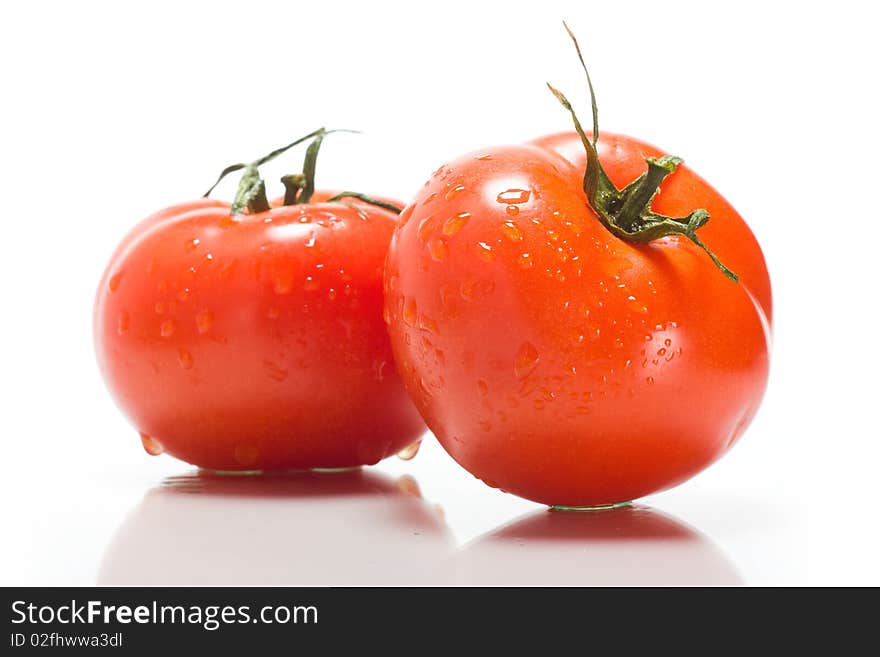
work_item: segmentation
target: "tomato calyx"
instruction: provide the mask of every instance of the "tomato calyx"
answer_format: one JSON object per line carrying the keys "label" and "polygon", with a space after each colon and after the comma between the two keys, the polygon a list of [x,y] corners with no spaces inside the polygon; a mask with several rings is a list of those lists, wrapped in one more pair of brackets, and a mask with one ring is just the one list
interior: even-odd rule
{"label": "tomato calyx", "polygon": [[670,235],[681,235],[686,237],[707,254],[722,273],[734,282],[738,282],[738,276],[723,264],[695,232],[710,220],[709,211],[698,208],[685,217],[670,217],[656,213],[651,208],[652,202],[665,178],[676,170],[683,160],[675,156],[651,157],[645,158],[649,169],[623,189],[618,189],[607,175],[599,159],[596,145],[599,137],[597,104],[592,83],[577,40],[567,24],[563,24],[575,46],[579,60],[586,75],[591,101],[593,127],[592,138],[588,137],[572,106],[564,94],[548,83],[548,87],[563,107],[570,113],[576,130],[586,150],[587,160],[583,186],[588,202],[606,228],[617,237],[635,243],[646,243]]}
{"label": "tomato calyx", "polygon": [[[301,173],[285,175],[280,179],[285,189],[283,201],[284,206],[310,203],[315,191],[315,177],[317,158],[323,140],[326,136],[335,132],[358,132],[344,129],[328,130],[322,127],[250,163],[239,163],[228,166],[221,173],[213,185],[203,194],[203,198],[207,198],[227,175],[244,169],[230,212],[231,216],[238,216],[245,213],[254,214],[265,212],[273,209],[267,197],[265,183],[259,172],[259,167],[274,159],[288,150],[311,139],[311,143],[307,147]],[[364,194],[347,191],[336,195],[324,202],[347,204],[342,199],[351,197],[372,205],[400,214],[402,208],[387,202],[378,200]]]}

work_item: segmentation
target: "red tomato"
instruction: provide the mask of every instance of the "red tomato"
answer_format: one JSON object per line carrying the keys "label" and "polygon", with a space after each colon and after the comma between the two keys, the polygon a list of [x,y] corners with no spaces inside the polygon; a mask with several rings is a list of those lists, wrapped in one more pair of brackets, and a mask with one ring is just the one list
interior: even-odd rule
{"label": "red tomato", "polygon": [[[620,237],[605,225],[584,192],[584,165],[574,166],[551,148],[564,152],[569,137],[550,136],[535,144],[488,148],[458,158],[438,169],[400,216],[387,260],[385,311],[395,357],[406,386],[428,425],[455,460],[489,485],[550,505],[582,507],[624,502],[675,485],[700,471],[730,448],[753,418],[765,389],[768,371],[770,288],[762,253],[747,227],[724,199],[693,173],[681,166],[664,179],[652,208],[650,193],[642,209],[683,217],[700,206],[709,208],[712,216],[702,237],[720,259],[741,275],[738,284],[723,274],[710,257],[691,240],[675,234],[639,244]],[[610,179],[621,187],[647,170],[643,155],[660,153],[629,137],[601,137],[599,157]]]}
{"label": "red tomato", "polygon": [[117,403],[143,436],[144,446],[152,453],[164,452],[207,469],[236,470],[355,466],[375,463],[414,442],[425,428],[404,390],[394,365],[382,317],[382,271],[385,254],[397,217],[393,212],[361,203],[319,202],[330,194],[317,192],[310,202],[231,217],[230,204],[204,200],[175,206],[142,222],[125,238],[108,265],[98,291],[94,315],[95,342],[100,368]]}

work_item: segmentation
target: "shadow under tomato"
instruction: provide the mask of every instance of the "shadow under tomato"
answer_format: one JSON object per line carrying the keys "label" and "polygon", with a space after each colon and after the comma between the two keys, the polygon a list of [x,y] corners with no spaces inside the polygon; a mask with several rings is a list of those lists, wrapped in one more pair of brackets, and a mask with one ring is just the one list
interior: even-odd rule
{"label": "shadow under tomato", "polygon": [[439,511],[422,499],[416,481],[407,474],[395,480],[379,473],[357,470],[345,472],[300,472],[281,475],[233,476],[201,472],[168,478],[146,494],[140,505],[129,514],[106,550],[98,573],[98,585],[374,585],[447,583],[446,570],[437,567],[448,562],[453,542]]}
{"label": "shadow under tomato", "polygon": [[744,584],[734,564],[704,535],[677,519],[641,504],[602,511],[536,511],[476,539],[461,549],[455,560],[456,583],[484,585],[605,586],[738,585]]}

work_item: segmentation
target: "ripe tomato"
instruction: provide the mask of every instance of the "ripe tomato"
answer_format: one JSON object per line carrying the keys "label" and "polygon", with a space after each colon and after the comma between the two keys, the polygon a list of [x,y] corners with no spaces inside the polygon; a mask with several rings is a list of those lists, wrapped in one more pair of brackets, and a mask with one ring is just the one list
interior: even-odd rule
{"label": "ripe tomato", "polygon": [[[489,148],[467,154],[439,168],[403,212],[390,247],[385,276],[385,311],[396,361],[406,386],[427,423],[453,458],[489,485],[553,506],[590,507],[623,502],[675,485],[700,471],[730,448],[754,416],[766,387],[769,359],[770,286],[761,250],[743,221],[725,200],[700,178],[641,142],[620,136],[608,138],[584,174],[584,158],[574,164],[553,150],[565,152],[568,136],[549,136],[533,144]],[[698,205],[711,209],[710,231],[696,233],[708,219]],[[580,147],[587,152],[596,147],[585,134]],[[661,211],[683,219],[658,216]]]}
{"label": "ripe tomato", "polygon": [[143,436],[145,448],[152,453],[165,452],[198,466],[221,470],[339,467],[371,464],[408,446],[425,430],[397,375],[382,317],[382,269],[387,246],[397,219],[394,212],[365,203],[327,202],[331,194],[316,192],[305,202],[232,216],[230,204],[205,199],[169,208],[143,221],[125,238],[107,266],[97,294],[94,315],[95,344],[100,368],[117,403]]}

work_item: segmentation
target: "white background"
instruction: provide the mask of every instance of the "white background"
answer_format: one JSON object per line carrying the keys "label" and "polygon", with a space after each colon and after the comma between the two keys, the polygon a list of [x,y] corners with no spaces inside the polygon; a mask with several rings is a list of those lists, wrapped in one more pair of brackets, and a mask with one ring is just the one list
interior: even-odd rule
{"label": "white background", "polygon": [[[776,584],[880,584],[880,532],[876,502],[880,439],[875,414],[878,403],[877,212],[878,127],[876,20],[867,3],[533,2],[476,3],[153,2],[147,3],[5,3],[0,11],[0,118],[2,349],[2,527],[0,584],[89,584],[101,581],[399,582],[409,560],[423,564],[411,582],[641,583],[662,582]],[[592,71],[604,129],[633,134],[679,155],[723,193],[749,222],[765,250],[775,288],[775,342],[769,391],[754,424],[730,455],[688,483],[642,502],[692,528],[692,538],[677,545],[661,539],[626,545],[528,540],[517,551],[485,535],[539,506],[487,488],[455,465],[429,437],[415,461],[387,460],[376,469],[420,487],[422,498],[385,498],[378,511],[340,500],[173,496],[156,489],[165,477],[192,469],[167,457],[150,458],[107,395],[95,365],[91,341],[91,310],[95,288],[111,249],[133,223],[160,207],[199,195],[224,165],[255,157],[321,125],[362,129],[365,135],[328,137],[319,166],[319,184],[407,198],[444,160],[486,145],[521,141],[570,127],[568,118],[543,85],[551,79],[588,115],[588,98],[561,18],[577,32]],[[266,172],[268,181],[300,163],[298,153]]]}

